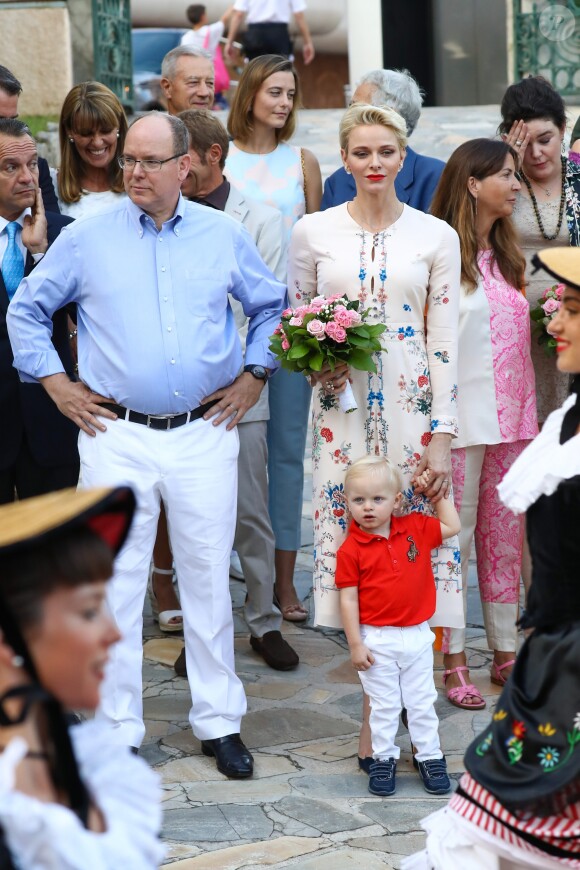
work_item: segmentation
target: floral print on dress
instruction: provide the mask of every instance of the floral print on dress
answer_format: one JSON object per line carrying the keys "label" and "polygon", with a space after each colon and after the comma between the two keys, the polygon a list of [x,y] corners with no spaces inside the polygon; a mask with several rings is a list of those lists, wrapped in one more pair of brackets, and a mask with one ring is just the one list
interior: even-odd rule
{"label": "floral print on dress", "polygon": [[445,284],[435,292],[431,293],[429,297],[429,305],[444,305],[449,304],[449,296],[450,288],[448,284]]}
{"label": "floral print on dress", "polygon": [[[300,148],[283,142],[279,143],[275,149],[267,154],[254,154],[240,150],[234,143],[230,142],[226,165],[227,178],[246,196],[273,207],[282,213],[285,228],[289,239],[293,226],[305,213],[304,178],[302,168]],[[265,190],[269,194],[265,198]]]}
{"label": "floral print on dress", "polygon": [[568,159],[566,163],[565,185],[566,199],[566,214],[567,224],[570,236],[570,245],[574,247],[580,246],[580,165],[572,159]]}
{"label": "floral print on dress", "polygon": [[404,374],[401,374],[398,383],[400,391],[400,396],[397,403],[401,405],[409,413],[417,414],[418,413],[428,416],[430,412],[432,396],[428,378],[424,375],[419,376],[416,380],[408,382]]}
{"label": "floral print on dress", "polygon": [[[544,773],[549,773],[561,768],[566,764],[580,743],[580,712],[575,717],[570,730],[566,732],[567,749],[565,753],[561,748],[547,744],[541,747],[535,754],[536,763],[542,768]],[[526,752],[526,740],[529,736],[527,726],[523,721],[513,719],[511,727],[511,733],[505,741],[506,749],[510,766],[517,764],[523,759]],[[493,733],[489,732],[474,750],[481,758],[489,749],[493,740]],[[548,722],[540,725],[537,730],[544,737],[553,737],[559,731]],[[502,721],[506,719],[508,714],[505,710],[499,709],[493,716],[493,721]],[[533,763],[529,750],[523,764]]]}
{"label": "floral print on dress", "polygon": [[[403,480],[402,515],[412,509],[433,516],[432,504],[421,494],[415,495],[410,484],[411,477],[430,440],[431,409],[436,407],[441,431],[456,432],[457,422],[450,394],[457,377],[457,318],[459,295],[459,249],[456,235],[445,223],[406,207],[400,219],[384,235],[385,256],[382,252],[383,237],[363,232],[350,216],[346,205],[305,217],[293,230],[289,262],[289,283],[300,297],[295,305],[308,303],[314,296],[344,292],[353,300],[363,295],[363,306],[371,311],[371,320],[388,325],[381,338],[382,351],[374,356],[377,371],[369,373],[351,369],[352,387],[359,409],[347,415],[339,409],[336,398],[317,388],[313,392],[313,498],[315,557],[313,581],[317,624],[341,627],[338,592],[334,584],[336,552],[346,536],[350,517],[343,499],[344,474],[349,464],[364,455],[388,456],[400,469]],[[456,537],[432,551],[432,565],[438,593],[438,619],[432,624],[459,624],[462,614],[460,565],[452,555],[459,548]],[[449,304],[427,305],[433,293],[449,293]],[[434,359],[433,351],[447,350],[450,360],[445,366]],[[417,257],[416,238],[429,238]],[[327,427],[334,439],[327,443],[321,433]]]}
{"label": "floral print on dress", "polygon": [[529,350],[531,340],[529,305],[523,294],[509,284],[494,266],[491,250],[484,250],[478,255],[478,264],[490,313],[490,330],[492,346],[492,360],[498,422],[503,441],[511,442],[534,438],[537,434],[536,396],[534,372]]}
{"label": "floral print on dress", "polygon": [[332,457],[333,461],[336,465],[349,465],[352,460],[351,458],[352,446],[350,443],[342,442],[341,446],[333,451]]}

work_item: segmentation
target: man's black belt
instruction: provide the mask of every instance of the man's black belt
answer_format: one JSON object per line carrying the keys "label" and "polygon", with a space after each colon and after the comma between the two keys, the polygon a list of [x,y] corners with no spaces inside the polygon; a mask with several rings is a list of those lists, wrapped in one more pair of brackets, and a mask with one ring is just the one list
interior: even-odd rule
{"label": "man's black belt", "polygon": [[143,425],[155,430],[169,430],[180,427],[203,416],[207,410],[217,403],[216,399],[199,406],[191,411],[176,415],[150,415],[135,411],[114,403],[101,403],[102,407],[111,411],[121,418],[127,421]]}

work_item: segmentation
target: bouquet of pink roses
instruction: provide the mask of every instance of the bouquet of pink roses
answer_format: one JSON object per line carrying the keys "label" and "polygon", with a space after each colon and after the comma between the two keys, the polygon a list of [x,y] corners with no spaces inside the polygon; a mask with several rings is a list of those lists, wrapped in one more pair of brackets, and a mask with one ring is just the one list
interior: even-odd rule
{"label": "bouquet of pink roses", "polygon": [[[317,296],[307,305],[300,306],[295,309],[288,308],[282,314],[282,320],[271,338],[270,349],[279,360],[284,368],[307,375],[321,370],[326,363],[333,372],[337,364],[343,363],[360,370],[375,372],[376,368],[372,355],[382,349],[378,338],[387,328],[382,324],[371,324],[367,322],[368,310],[359,312],[359,300],[351,301],[346,295],[336,294],[329,297]],[[337,395],[341,409],[346,412],[356,410],[357,406],[349,381],[345,390]]]}
{"label": "bouquet of pink roses", "polygon": [[561,306],[561,300],[564,290],[564,284],[557,284],[547,289],[539,300],[536,306],[530,312],[531,319],[534,323],[533,329],[537,336],[538,343],[543,346],[546,355],[551,356],[555,355],[556,351],[556,340],[547,332],[547,327]]}

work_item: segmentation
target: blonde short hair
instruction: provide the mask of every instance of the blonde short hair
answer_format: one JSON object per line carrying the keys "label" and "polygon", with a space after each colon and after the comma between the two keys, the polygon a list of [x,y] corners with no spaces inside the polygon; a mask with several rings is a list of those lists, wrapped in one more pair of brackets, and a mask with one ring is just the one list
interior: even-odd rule
{"label": "blonde short hair", "polygon": [[386,107],[377,107],[360,103],[355,103],[346,110],[341,120],[339,128],[339,139],[341,150],[348,152],[348,144],[350,135],[354,129],[360,126],[379,125],[391,130],[396,137],[400,150],[405,150],[407,146],[407,125],[403,117],[393,109]]}
{"label": "blonde short hair", "polygon": [[397,466],[384,456],[367,455],[352,463],[348,468],[346,472],[344,486],[347,491],[349,483],[358,478],[372,476],[376,477],[381,476],[385,477],[387,485],[391,488],[393,492],[401,492],[403,484],[401,473]]}

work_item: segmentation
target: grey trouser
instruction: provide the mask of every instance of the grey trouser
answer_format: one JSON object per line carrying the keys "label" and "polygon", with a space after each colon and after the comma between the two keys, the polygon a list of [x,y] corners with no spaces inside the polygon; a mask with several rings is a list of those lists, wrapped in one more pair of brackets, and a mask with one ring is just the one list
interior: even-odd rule
{"label": "grey trouser", "polygon": [[246,622],[253,636],[262,637],[267,631],[280,630],[282,620],[281,613],[273,603],[273,588],[275,572],[274,558],[275,544],[268,509],[267,446],[266,441],[267,421],[241,422],[237,427],[239,436],[237,519],[235,532],[234,547],[239,557],[248,593],[245,609]]}

